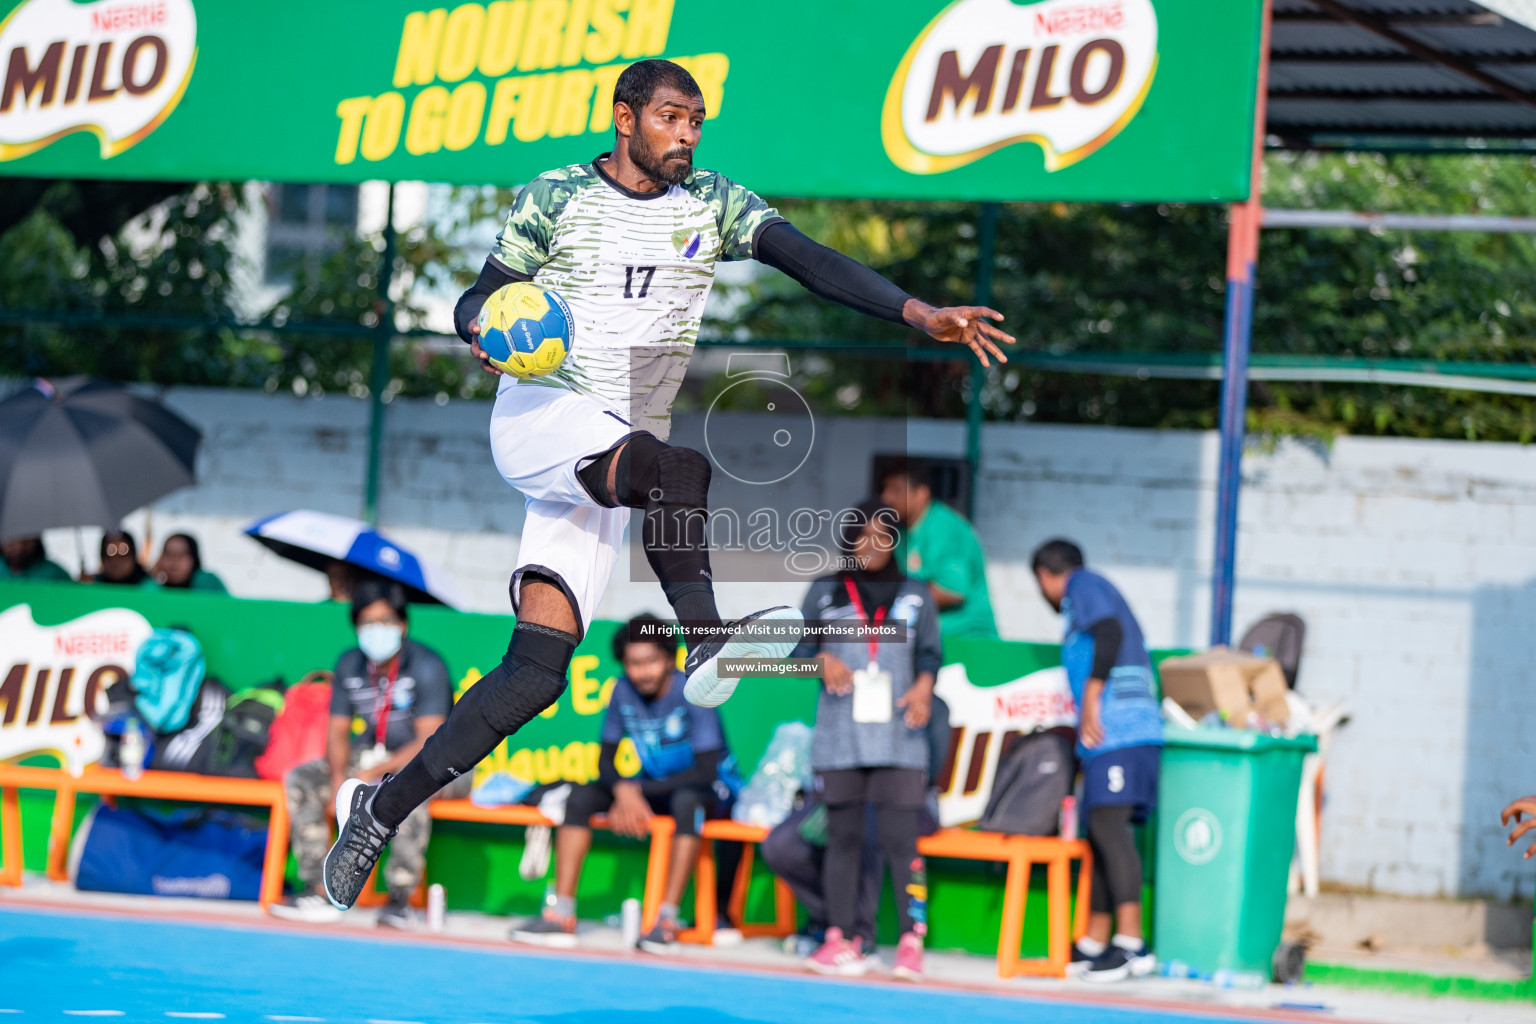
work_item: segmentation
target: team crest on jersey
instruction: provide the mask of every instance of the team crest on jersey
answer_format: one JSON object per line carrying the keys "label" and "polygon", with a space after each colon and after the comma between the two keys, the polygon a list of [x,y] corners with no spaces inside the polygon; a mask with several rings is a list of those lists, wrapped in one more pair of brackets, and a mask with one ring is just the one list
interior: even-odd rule
{"label": "team crest on jersey", "polygon": [[698,229],[680,229],[672,234],[672,240],[674,247],[683,259],[690,259],[697,255],[701,246],[702,237]]}

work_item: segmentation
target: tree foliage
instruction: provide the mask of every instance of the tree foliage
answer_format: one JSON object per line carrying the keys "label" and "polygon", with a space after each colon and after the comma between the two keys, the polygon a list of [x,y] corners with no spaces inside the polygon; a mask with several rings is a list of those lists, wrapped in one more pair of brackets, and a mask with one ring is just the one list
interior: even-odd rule
{"label": "tree foliage", "polygon": [[[1526,234],[1272,230],[1263,234],[1254,315],[1254,352],[1290,355],[1536,363],[1536,246]],[[1219,353],[1225,300],[1226,212],[1215,206],[1006,204],[998,225],[992,305],[1004,311],[1022,350],[1056,353]],[[1270,207],[1516,215],[1536,214],[1536,171],[1528,157],[1274,154],[1268,159],[1264,201]],[[1536,401],[1525,398],[1419,388],[1344,384],[1254,383],[1250,397],[1250,426],[1260,431],[1530,440],[1536,430]],[[875,266],[910,292],[936,302],[970,301],[974,298],[978,212],[975,205],[784,200],[779,207],[806,232]],[[1215,382],[1144,380],[1023,369],[1014,364],[992,375],[982,397],[990,418],[1157,427],[1213,427],[1217,416],[1218,388]],[[775,274],[746,287],[715,330],[765,338],[826,338],[897,342],[911,333],[808,298],[799,287]],[[969,369],[966,364],[913,366],[915,412],[958,416]],[[889,375],[854,356],[832,356],[830,372],[845,379]]]}
{"label": "tree foliage", "polygon": [[[47,310],[62,322],[0,322],[0,374],[91,373],[128,380],[368,394],[385,246],[383,236],[346,234],[320,262],[299,268],[289,289],[262,318],[286,331],[203,326],[233,319],[241,270],[234,239],[245,193],[241,185],[210,183],[187,187],[122,228],[117,214],[135,199],[106,182],[52,185],[0,238],[9,259],[0,280],[0,311]],[[1536,361],[1536,243],[1524,234],[1269,229],[1263,234],[1254,312],[1254,352],[1295,356],[1501,362],[1528,366]],[[1004,204],[997,227],[992,297],[1025,352],[1219,354],[1225,301],[1226,210],[1220,206]],[[721,288],[704,335],[766,340],[857,341],[882,347],[881,353],[798,353],[814,399],[849,413],[962,416],[972,388],[970,360],[906,364],[891,352],[916,340],[912,332],[813,298],[781,275],[766,271],[747,284]],[[1278,154],[1268,157],[1263,193],[1269,207],[1536,216],[1536,169],[1526,156]],[[396,237],[391,273],[393,331],[387,395],[484,396],[495,386],[456,343],[411,334],[424,326],[424,293],[463,288],[479,270],[487,231],[511,203],[506,189],[457,189],[433,217]],[[1250,427],[1258,431],[1528,440],[1536,435],[1536,399],[1372,384],[1255,383],[1250,392]],[[975,204],[799,200],[776,204],[806,233],[879,269],[909,292],[942,304],[975,298],[979,209]],[[1047,371],[1014,363],[991,374],[980,397],[989,418],[1156,427],[1213,427],[1219,388],[1211,381],[1146,380]],[[724,388],[723,376],[691,373],[679,407],[705,405]],[[125,313],[147,319],[126,328],[92,321]],[[95,219],[111,222],[99,240],[81,228]]]}

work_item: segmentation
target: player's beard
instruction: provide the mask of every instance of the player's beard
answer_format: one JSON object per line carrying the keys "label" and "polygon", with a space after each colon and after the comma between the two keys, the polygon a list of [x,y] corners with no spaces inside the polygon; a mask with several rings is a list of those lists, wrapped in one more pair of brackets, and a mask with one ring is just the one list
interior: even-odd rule
{"label": "player's beard", "polygon": [[628,152],[630,161],[650,179],[670,185],[681,185],[692,171],[692,151],[681,147],[658,154],[656,149],[646,142],[641,132],[637,131],[629,137]]}

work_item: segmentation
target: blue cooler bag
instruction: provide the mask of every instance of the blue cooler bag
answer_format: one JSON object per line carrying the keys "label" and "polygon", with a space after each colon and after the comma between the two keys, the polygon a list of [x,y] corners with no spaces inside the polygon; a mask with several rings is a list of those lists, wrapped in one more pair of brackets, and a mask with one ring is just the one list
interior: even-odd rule
{"label": "blue cooler bag", "polygon": [[186,809],[166,810],[98,805],[83,823],[71,850],[76,887],[83,890],[166,896],[258,900],[268,831],[253,818],[222,810]]}

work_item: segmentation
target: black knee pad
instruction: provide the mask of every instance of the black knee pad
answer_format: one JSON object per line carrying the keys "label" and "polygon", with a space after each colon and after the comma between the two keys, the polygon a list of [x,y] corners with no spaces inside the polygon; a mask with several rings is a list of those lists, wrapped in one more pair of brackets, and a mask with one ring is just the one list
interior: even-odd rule
{"label": "black knee pad", "polygon": [[[706,457],[697,451],[669,445],[648,432],[641,431],[629,437],[620,449],[606,453],[579,471],[578,476],[596,501],[608,507],[644,508],[658,506],[676,506],[702,509],[707,507],[707,497],[712,469]],[[615,487],[610,490],[607,485],[608,468],[616,462]]]}

